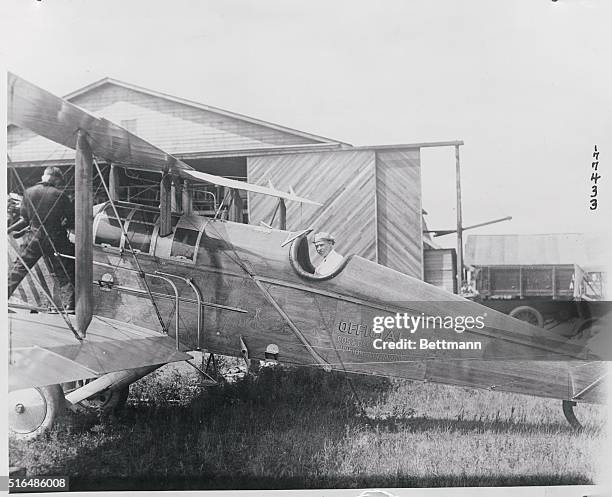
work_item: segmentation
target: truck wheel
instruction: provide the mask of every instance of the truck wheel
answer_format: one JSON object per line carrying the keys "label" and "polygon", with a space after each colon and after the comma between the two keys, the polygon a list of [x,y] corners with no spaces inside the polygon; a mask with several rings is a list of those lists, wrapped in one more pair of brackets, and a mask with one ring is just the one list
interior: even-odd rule
{"label": "truck wheel", "polygon": [[532,307],[528,306],[518,306],[512,310],[509,314],[509,316],[519,320],[527,322],[535,326],[543,327],[544,321],[542,314],[536,309]]}
{"label": "truck wheel", "polygon": [[65,399],[61,385],[51,385],[49,386],[29,388],[9,392],[8,399],[9,410],[8,415],[10,433],[17,438],[23,440],[29,440],[37,437],[50,429],[65,412]]}

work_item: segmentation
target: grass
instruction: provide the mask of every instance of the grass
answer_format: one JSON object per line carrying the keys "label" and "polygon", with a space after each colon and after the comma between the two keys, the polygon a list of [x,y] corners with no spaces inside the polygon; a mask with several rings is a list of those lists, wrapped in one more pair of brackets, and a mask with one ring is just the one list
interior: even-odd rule
{"label": "grass", "polygon": [[604,439],[605,410],[594,406],[578,406],[587,429],[573,433],[563,418],[559,401],[440,385],[325,372],[304,368],[265,368],[256,376],[203,390],[193,372],[168,365],[132,386],[127,408],[117,420],[97,423],[90,429],[59,427],[41,439],[25,442],[10,440],[10,465],[26,466],[29,475],[70,475],[72,490],[167,489],[250,489],[538,485],[594,484]]}

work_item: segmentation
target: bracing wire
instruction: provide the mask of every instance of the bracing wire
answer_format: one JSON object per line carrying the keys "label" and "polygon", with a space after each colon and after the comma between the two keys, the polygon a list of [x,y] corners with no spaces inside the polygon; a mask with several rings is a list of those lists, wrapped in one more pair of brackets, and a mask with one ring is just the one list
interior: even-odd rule
{"label": "bracing wire", "polygon": [[[168,334],[168,330],[165,324],[146,279],[136,253],[133,249],[123,223],[122,222],[115,204],[111,197],[110,191],[102,174],[97,161],[94,158],[93,162],[97,170],[115,215],[118,222],[127,245],[136,265],[150,300],[152,302],[156,315],[164,333]],[[175,333],[179,333],[177,329]]]}
{"label": "bracing wire", "polygon": [[[30,199],[28,198],[33,211],[40,224],[40,226],[44,232],[57,258],[58,256],[58,252],[56,247],[44,224],[48,216],[55,206],[61,197],[58,197],[45,217],[42,220],[36,207],[32,203]],[[70,276],[61,258],[58,259],[65,276],[69,279],[71,280]],[[16,177],[21,187],[24,192],[24,196],[23,201],[27,200],[26,199],[25,192],[25,186],[22,181],[18,174],[15,173],[15,177]],[[34,242],[34,238],[28,242],[28,246]],[[66,189],[66,184],[61,193],[64,194]],[[7,158],[10,163],[10,157],[7,153]],[[70,281],[72,286],[74,291],[74,284]],[[19,257],[22,262],[23,265],[23,259]]]}
{"label": "bracing wire", "polygon": [[36,284],[58,313],[61,315],[69,329],[70,329],[75,337],[81,342],[82,338],[74,328],[71,323],[66,314],[60,311],[58,307],[55,303],[51,297],[45,290],[31,270],[25,263],[25,262],[19,253],[17,251],[17,257],[24,266],[30,275],[35,284]]}

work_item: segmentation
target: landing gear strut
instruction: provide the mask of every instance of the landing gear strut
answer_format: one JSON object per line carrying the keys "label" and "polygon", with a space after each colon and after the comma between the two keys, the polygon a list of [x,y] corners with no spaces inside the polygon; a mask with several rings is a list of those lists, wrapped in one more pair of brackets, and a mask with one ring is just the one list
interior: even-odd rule
{"label": "landing gear strut", "polygon": [[129,393],[129,386],[127,386],[118,390],[107,390],[99,393],[87,399],[80,402],[77,406],[88,412],[96,413],[102,416],[108,416],[116,414],[125,406]]}

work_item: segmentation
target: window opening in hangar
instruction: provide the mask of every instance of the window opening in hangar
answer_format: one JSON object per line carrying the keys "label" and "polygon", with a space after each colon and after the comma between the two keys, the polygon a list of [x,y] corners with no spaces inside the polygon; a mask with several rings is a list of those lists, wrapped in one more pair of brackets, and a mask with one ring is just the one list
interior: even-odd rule
{"label": "window opening in hangar", "polygon": [[132,133],[137,134],[137,119],[129,119],[125,120],[120,120],[120,125],[128,131]]}
{"label": "window opening in hangar", "polygon": [[[184,158],[183,160],[192,167],[199,171],[239,181],[248,181],[247,174],[247,162],[246,157],[223,157],[219,158]],[[217,210],[227,193],[227,189],[221,186],[194,182],[191,183],[193,203],[193,209],[195,214],[214,217]],[[248,196],[246,191],[239,190],[239,195],[242,201],[242,223],[248,223]]]}
{"label": "window opening in hangar", "polygon": [[[160,174],[142,171],[129,171],[121,168],[119,174],[120,178],[119,199],[125,202],[131,202],[157,208],[160,202]],[[247,174],[246,157],[203,158],[203,159],[184,157],[179,156],[180,159],[198,171],[240,181],[247,181]],[[189,188],[193,204],[193,214],[214,217],[221,203],[226,196],[227,189],[221,186],[194,181],[189,182]],[[238,190],[242,204],[242,222],[248,223],[248,196],[246,191]],[[176,204],[180,210],[181,201],[178,197]]]}
{"label": "window opening in hangar", "polygon": [[119,199],[123,201],[131,202],[158,208],[159,206],[159,191],[160,175],[155,173],[138,171],[131,171],[121,168],[119,174],[120,178]]}

